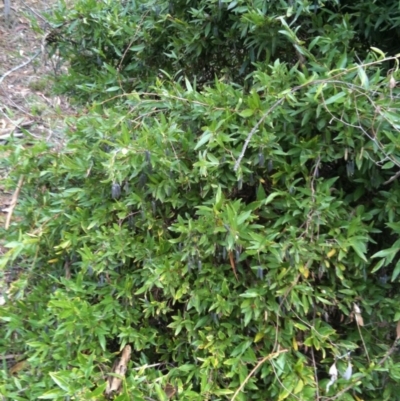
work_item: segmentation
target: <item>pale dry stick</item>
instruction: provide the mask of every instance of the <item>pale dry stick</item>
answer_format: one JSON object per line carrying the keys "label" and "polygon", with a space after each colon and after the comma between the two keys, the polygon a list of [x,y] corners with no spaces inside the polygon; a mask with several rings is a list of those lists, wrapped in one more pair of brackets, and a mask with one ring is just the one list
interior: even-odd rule
{"label": "pale dry stick", "polygon": [[133,368],[130,370],[136,371],[143,370],[141,369],[146,369],[154,367],[159,367],[157,366],[165,365],[165,363],[154,363],[156,364],[147,365],[147,364],[140,367],[134,368]]}
{"label": "pale dry stick", "polygon": [[284,295],[283,298],[280,303],[278,309],[277,317],[277,321],[275,333],[275,337],[273,349],[274,351],[278,346],[279,326],[279,316],[280,318],[279,312],[282,308],[282,306],[291,291],[297,283],[300,277],[300,274],[298,274],[291,286],[289,288]]}
{"label": "pale dry stick", "polygon": [[[315,359],[314,351],[314,347],[312,345],[311,348],[311,353],[313,366],[314,372],[315,381],[316,385],[316,401],[320,401],[319,387],[318,372]],[[316,309],[314,306],[313,313],[313,328],[315,325],[315,321]]]}
{"label": "pale dry stick", "polygon": [[145,13],[144,13],[137,27],[136,31],[133,36],[130,42],[126,48],[122,56],[117,68],[117,73],[118,71],[117,78],[118,82],[121,90],[123,90],[122,83],[122,81],[119,74],[121,70],[121,68],[123,61],[125,58],[127,53],[131,47],[133,43],[136,38],[137,34],[142,26],[142,21],[143,23],[146,16],[147,16],[148,12],[147,12]]}
{"label": "pale dry stick", "polygon": [[[312,331],[316,334],[317,334],[320,339],[323,340],[324,338],[315,328],[315,327],[306,321],[304,320],[291,308],[290,310],[294,315],[295,317]],[[338,347],[338,346],[327,338],[327,340],[333,348]]]}
{"label": "pale dry stick", "polygon": [[321,157],[322,156],[318,155],[317,160],[315,164],[314,169],[312,176],[311,182],[312,200],[313,204],[315,201],[315,190],[314,183],[315,185],[315,180],[318,176],[320,163],[321,163]]}
{"label": "pale dry stick", "polygon": [[[350,72],[361,67],[367,67],[372,65],[381,64],[386,61],[395,60],[399,57],[389,57],[382,60],[372,62],[362,65],[358,65],[355,67],[350,68],[344,71],[333,76],[332,79],[324,79],[313,81],[308,82],[298,86],[294,87],[290,90],[290,93],[293,93],[303,88],[311,85],[322,84],[326,84],[334,81],[334,78],[336,78],[349,73]],[[255,133],[257,129],[260,125],[271,112],[280,104],[286,99],[283,97],[275,102],[263,115],[250,132],[247,137],[241,152],[234,166],[235,173],[238,170],[240,163],[244,156],[245,152],[252,137]]]}
{"label": "pale dry stick", "polygon": [[[357,65],[354,67],[350,68],[335,75],[334,74],[332,78],[336,78],[355,70],[357,70],[361,67],[369,67],[369,66],[381,64],[385,62],[394,60],[398,60],[400,56],[396,55],[396,56],[387,57],[383,59],[375,61],[370,62],[365,64]],[[326,81],[330,81],[328,78]],[[326,80],[322,80],[320,81],[324,81]],[[304,86],[306,85],[308,84],[304,84]]]}
{"label": "pale dry stick", "polygon": [[20,0],[25,7],[30,10],[30,11],[44,22],[48,24],[49,24],[49,21],[44,18],[43,16],[33,9],[25,2],[22,0]]}
{"label": "pale dry stick", "polygon": [[123,61],[125,58],[127,53],[131,47],[140,29],[141,27],[142,29],[142,22],[144,22],[145,17],[148,15],[149,11],[147,11],[147,12],[143,14],[141,19],[133,36],[130,42],[126,48],[118,65],[117,70],[119,72]]}
{"label": "pale dry stick", "polygon": [[[376,136],[372,137],[361,125],[357,125],[349,123],[333,115],[325,103],[325,100],[323,96],[322,97],[325,110],[330,114],[332,120],[340,122],[344,125],[350,127],[360,130],[362,133],[378,146],[379,149],[387,159],[392,161],[393,163],[399,167],[400,167],[400,163],[398,162],[385,152],[384,147],[381,143],[377,138]],[[376,110],[375,104],[368,96],[364,94],[375,108]],[[380,112],[378,113],[384,118],[386,117],[382,116]],[[373,161],[374,163],[378,165],[377,162]],[[357,108],[356,112],[359,116]]]}
{"label": "pale dry stick", "polygon": [[15,359],[22,356],[22,354],[10,354],[6,355],[0,355],[0,359]]}
{"label": "pale dry stick", "polygon": [[365,352],[367,357],[368,363],[371,363],[369,355],[368,350],[365,343],[361,330],[359,322],[357,318],[355,320],[356,322],[360,337],[362,341]]}
{"label": "pale dry stick", "polygon": [[400,171],[399,170],[396,174],[389,179],[383,183],[383,185],[387,185],[397,179],[400,175]]}
{"label": "pale dry stick", "polygon": [[[14,133],[12,132],[7,134],[1,135],[0,136],[0,141],[5,141],[11,138],[11,137],[20,138],[18,137],[23,137],[23,134],[21,133]],[[11,130],[12,129],[6,131],[12,131],[16,129],[14,128]]]}
{"label": "pale dry stick", "polygon": [[[14,107],[19,110],[27,116],[35,118],[35,116],[28,112],[28,111],[21,107],[13,101],[3,89],[0,85],[0,89],[3,93],[7,99],[12,108],[13,107]],[[7,115],[3,112],[5,114],[3,114],[7,119]],[[0,111],[4,111],[2,110],[0,110]]]}
{"label": "pale dry stick", "polygon": [[273,364],[272,362],[271,365],[271,366],[273,370],[275,375],[278,382],[281,386],[283,389],[287,391],[288,395],[290,395],[296,399],[300,401],[302,401],[302,399],[301,399],[297,396],[290,390],[286,387],[280,379],[277,373]]}
{"label": "pale dry stick", "polygon": [[0,85],[4,79],[9,75],[14,72],[24,67],[29,64],[39,56],[41,52],[41,50],[39,50],[30,58],[25,62],[15,67],[3,74],[0,78]]}
{"label": "pale dry stick", "polygon": [[21,137],[24,135],[21,133],[14,133],[14,131],[18,128],[24,127],[32,125],[35,121],[28,121],[20,123],[16,123],[11,120],[12,119],[6,118],[15,126],[4,130],[0,130],[0,141],[9,139],[12,136],[17,137]]}
{"label": "pale dry stick", "polygon": [[16,205],[20,190],[21,190],[24,178],[23,174],[19,179],[16,190],[15,191],[12,197],[11,203],[9,208],[5,224],[5,228],[6,230],[9,228],[11,221],[12,214],[14,209]]}
{"label": "pale dry stick", "polygon": [[[372,98],[367,94],[368,92],[367,90],[361,91],[363,90],[356,89],[360,94],[360,96],[362,96],[366,97],[369,101],[371,105],[375,108],[376,113],[377,113],[387,122],[396,130],[394,131],[400,132],[400,130],[394,126],[393,125],[391,121],[382,113],[382,110],[380,106],[376,104]],[[398,109],[389,108],[388,111],[393,110],[398,111]],[[356,108],[357,113],[358,112],[358,108]]]}
{"label": "pale dry stick", "polygon": [[289,351],[288,349],[284,349],[270,354],[260,360],[252,370],[241,384],[232,397],[230,401],[234,401],[237,396],[244,387],[249,380],[254,374],[256,371],[262,364],[271,359],[282,353],[285,353]]}
{"label": "pale dry stick", "polygon": [[262,116],[250,132],[247,137],[245,141],[244,145],[240,154],[234,165],[234,169],[235,173],[237,171],[244,156],[249,143],[253,136],[256,132],[259,127],[264,121],[268,115],[272,113],[280,104],[284,102],[285,98],[286,97],[282,97],[282,98],[275,102]]}
{"label": "pale dry stick", "polygon": [[[318,157],[314,167],[310,184],[311,192],[311,199],[313,205],[315,202],[315,180],[317,177],[321,159],[321,158],[319,154]],[[310,212],[307,215],[307,220],[303,223],[303,227],[305,224],[305,229],[302,233],[298,238],[300,238],[308,234],[309,229],[312,222],[312,219],[315,211],[311,208]],[[312,242],[313,239],[313,232],[312,232],[310,238]],[[319,236],[319,224],[318,227],[318,232],[317,239]]]}
{"label": "pale dry stick", "polygon": [[[380,150],[388,160],[390,160],[396,165],[400,168],[400,163],[395,159],[385,152],[384,147],[377,137],[377,133],[382,122],[379,122],[378,130],[374,130],[374,127],[372,126],[373,133],[373,137],[359,124],[359,129],[369,138],[376,143]],[[392,126],[396,132],[400,133],[400,131],[395,127],[393,125],[384,115],[380,107],[376,105],[374,101],[367,95],[363,94],[370,102],[375,109],[377,115],[377,112],[384,120]],[[361,118],[359,112],[359,110],[356,106],[356,112],[360,122]],[[373,122],[377,118],[374,116]],[[355,98],[356,103],[357,105],[357,98]],[[384,160],[379,163],[383,163]]]}

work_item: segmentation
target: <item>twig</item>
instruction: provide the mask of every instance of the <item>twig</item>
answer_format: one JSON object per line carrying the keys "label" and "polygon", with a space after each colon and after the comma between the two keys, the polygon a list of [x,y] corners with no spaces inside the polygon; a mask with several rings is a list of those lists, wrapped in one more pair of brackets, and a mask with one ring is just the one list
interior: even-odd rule
{"label": "twig", "polygon": [[49,24],[48,20],[47,20],[41,15],[33,9],[27,4],[22,0],[21,0],[22,4],[27,8],[34,14],[38,17],[43,21],[48,24]]}
{"label": "twig", "polygon": [[273,363],[271,363],[272,370],[273,370],[277,381],[284,390],[291,396],[295,399],[299,401],[303,401],[299,397],[294,394],[292,390],[288,389],[279,377],[279,375],[276,371],[275,367]]}
{"label": "twig", "polygon": [[356,317],[356,322],[360,337],[363,344],[364,350],[365,351],[368,362],[369,364],[370,362],[370,360],[368,350],[367,348],[362,334],[360,325]]}
{"label": "twig", "polygon": [[238,169],[241,162],[243,158],[249,143],[252,137],[268,115],[285,100],[285,97],[282,97],[282,98],[275,102],[262,116],[250,132],[247,137],[241,152],[238,158],[235,163],[234,168],[235,173]]}
{"label": "twig", "polygon": [[[316,384],[316,401],[320,401],[319,387],[318,372],[315,359],[314,351],[314,347],[312,345],[311,348],[311,352],[312,360],[314,371],[314,376]],[[313,313],[313,327],[315,327],[315,322],[316,308],[314,304]]]}
{"label": "twig", "polygon": [[127,52],[128,52],[137,36],[137,34],[140,30],[141,29],[146,16],[147,16],[148,12],[147,12],[143,14],[141,19],[137,27],[136,31],[127,47],[126,48],[118,65],[117,70],[119,72],[120,72],[122,64],[126,56]]}
{"label": "twig", "polygon": [[229,251],[229,257],[231,266],[234,274],[237,281],[239,281],[237,274],[234,260],[232,251]]}
{"label": "twig", "polygon": [[[0,86],[0,90],[6,99],[8,100],[10,107],[13,107],[19,110],[26,115],[30,117],[35,118],[35,116],[28,112],[28,111],[21,107],[12,100],[7,92]],[[8,115],[4,114],[5,117],[8,117],[6,116]]]}
{"label": "twig", "polygon": [[394,351],[396,350],[398,343],[397,338],[391,347],[381,360],[378,363],[379,366],[383,365],[383,364]]}
{"label": "twig", "polygon": [[[335,78],[341,77],[341,76],[349,73],[361,67],[367,67],[378,64],[382,64],[384,62],[392,60],[397,60],[400,56],[395,56],[393,57],[388,57],[382,60],[375,61],[361,65],[357,65],[354,67],[348,69],[332,76],[332,78],[322,79],[317,80],[308,82],[298,86],[294,87],[290,90],[290,93],[294,93],[303,88],[311,85],[331,83],[331,82],[335,82]],[[245,152],[252,137],[260,125],[271,112],[280,104],[287,98],[283,97],[274,103],[271,108],[266,111],[261,118],[253,128],[247,137],[242,150],[239,157],[234,165],[234,169],[235,173],[238,170],[240,163],[244,156]]]}
{"label": "twig", "polygon": [[[10,133],[2,135],[0,135],[0,141],[4,141],[8,139],[13,136],[14,137],[21,137],[24,135],[21,133],[16,133],[10,132]],[[9,130],[12,131],[16,128],[11,129],[13,130]]]}
{"label": "twig", "polygon": [[3,130],[0,131],[0,141],[5,140],[6,140],[12,136],[17,137],[21,137],[24,135],[21,133],[14,133],[14,131],[18,128],[24,127],[32,125],[35,121],[28,121],[21,123],[14,123],[13,121],[9,120],[14,126],[14,127]]}
{"label": "twig", "polygon": [[262,364],[271,359],[282,353],[288,352],[288,349],[283,349],[268,355],[259,361],[249,374],[241,384],[234,394],[230,401],[234,401],[237,396],[255,372]]}
{"label": "twig", "polygon": [[22,354],[10,354],[6,355],[2,355],[1,354],[0,359],[16,359],[18,357],[22,356]]}
{"label": "twig", "polygon": [[400,175],[400,171],[397,172],[397,173],[388,180],[383,183],[383,185],[386,185],[392,182],[397,179]]}
{"label": "twig", "polygon": [[16,205],[19,193],[22,187],[23,182],[24,178],[22,175],[19,179],[16,190],[15,191],[12,198],[10,206],[8,210],[8,212],[5,224],[5,228],[6,230],[9,228],[13,211]]}
{"label": "twig", "polygon": [[136,371],[144,369],[148,369],[148,368],[160,366],[166,364],[164,363],[157,363],[149,365],[144,365],[140,367],[130,369]]}
{"label": "twig", "polygon": [[19,69],[24,67],[30,63],[41,54],[41,50],[40,50],[36,52],[34,56],[33,56],[25,62],[15,67],[8,71],[0,77],[0,85],[2,82],[7,76],[16,71]]}
{"label": "twig", "polygon": [[[357,381],[354,382],[350,384],[340,391],[334,396],[330,397],[324,397],[323,399],[326,401],[333,401],[339,398],[340,397],[349,390],[356,384],[361,380],[361,378],[365,377],[366,375],[364,372],[361,376],[357,377]],[[384,356],[377,364],[377,366],[382,366],[383,364],[390,356],[396,349],[398,344],[397,340],[395,340],[395,341],[391,347]]]}

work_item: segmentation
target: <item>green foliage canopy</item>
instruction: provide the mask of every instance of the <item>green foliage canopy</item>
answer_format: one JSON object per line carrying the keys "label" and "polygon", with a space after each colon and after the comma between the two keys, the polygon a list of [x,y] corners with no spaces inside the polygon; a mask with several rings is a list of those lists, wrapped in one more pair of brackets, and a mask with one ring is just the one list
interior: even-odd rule
{"label": "green foliage canopy", "polygon": [[[14,400],[53,399],[101,400],[105,385],[105,374],[117,352],[128,343],[135,350],[119,400],[167,400],[166,383],[177,387],[176,400],[391,400],[397,397],[400,363],[396,347],[396,323],[399,319],[399,188],[396,175],[400,168],[397,57],[391,53],[387,55],[377,45],[383,30],[395,31],[399,13],[383,14],[380,24],[372,18],[361,23],[365,2],[314,1],[188,1],[115,3],[80,0],[69,10],[63,3],[53,17],[63,36],[58,45],[61,54],[70,64],[68,74],[58,79],[58,87],[89,103],[89,111],[71,121],[63,147],[37,142],[29,144],[14,141],[9,161],[11,187],[21,176],[25,178],[13,227],[5,233],[8,243],[2,266],[21,271],[9,291],[10,300],[0,312],[4,337],[3,350],[24,353],[28,366],[15,377],[4,372],[0,394]],[[330,386],[334,360],[341,375],[347,370],[349,350],[353,372],[348,379],[340,378]],[[397,9],[388,1],[381,6],[368,2],[369,9]],[[396,36],[382,47],[385,52],[396,47]]]}

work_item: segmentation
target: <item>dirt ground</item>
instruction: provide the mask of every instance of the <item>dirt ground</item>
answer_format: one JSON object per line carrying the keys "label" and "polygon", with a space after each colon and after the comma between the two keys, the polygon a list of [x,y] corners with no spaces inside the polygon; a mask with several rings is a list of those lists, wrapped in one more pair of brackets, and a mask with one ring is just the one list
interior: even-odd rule
{"label": "dirt ground", "polygon": [[[52,7],[56,4],[56,0],[45,1],[39,0],[11,0],[11,19],[6,22],[3,14],[4,10],[3,1],[0,0],[0,158],[8,156],[1,147],[11,136],[20,137],[24,135],[22,129],[27,130],[33,138],[44,138],[52,142],[62,141],[64,126],[64,118],[74,112],[65,97],[51,95],[51,77],[55,70],[55,60],[48,57],[48,52],[44,42],[44,36],[51,29],[46,17],[51,11]],[[12,194],[5,192],[0,183],[0,224],[4,224],[9,211]],[[36,19],[43,32],[38,33],[33,30],[32,18]],[[5,178],[7,171],[0,171],[0,180]]]}
{"label": "dirt ground", "polygon": [[[66,97],[56,96],[51,93],[51,81],[50,77],[55,71],[55,58],[48,58],[48,50],[45,45],[44,40],[45,35],[51,28],[46,18],[58,0],[11,0],[11,17],[7,22],[4,17],[4,0],[0,0],[0,159],[6,158],[11,150],[5,150],[3,145],[9,141],[10,136],[21,137],[29,132],[31,138],[45,139],[53,143],[62,143],[65,117],[74,113],[73,108],[69,105]],[[0,164],[0,223],[3,227],[12,222],[12,216],[13,204],[18,202],[18,187],[7,191],[2,184],[8,173]],[[2,278],[7,280],[7,272],[0,272],[0,305],[5,302],[2,296],[1,284]],[[36,19],[43,32],[35,32],[32,18]],[[6,242],[8,238],[0,238],[0,257],[6,251],[1,245]]]}

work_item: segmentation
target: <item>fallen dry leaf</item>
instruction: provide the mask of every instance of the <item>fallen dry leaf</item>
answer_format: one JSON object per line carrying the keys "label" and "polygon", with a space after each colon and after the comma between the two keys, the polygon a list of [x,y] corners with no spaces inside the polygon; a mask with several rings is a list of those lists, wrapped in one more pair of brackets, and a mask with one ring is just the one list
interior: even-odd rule
{"label": "fallen dry leaf", "polygon": [[177,392],[177,388],[176,387],[171,385],[172,384],[167,383],[167,384],[164,389],[164,391],[169,399],[173,397],[176,393]]}
{"label": "fallen dry leaf", "polygon": [[26,367],[27,363],[27,361],[25,360],[18,362],[11,367],[10,370],[10,374],[15,374],[17,373]]}

